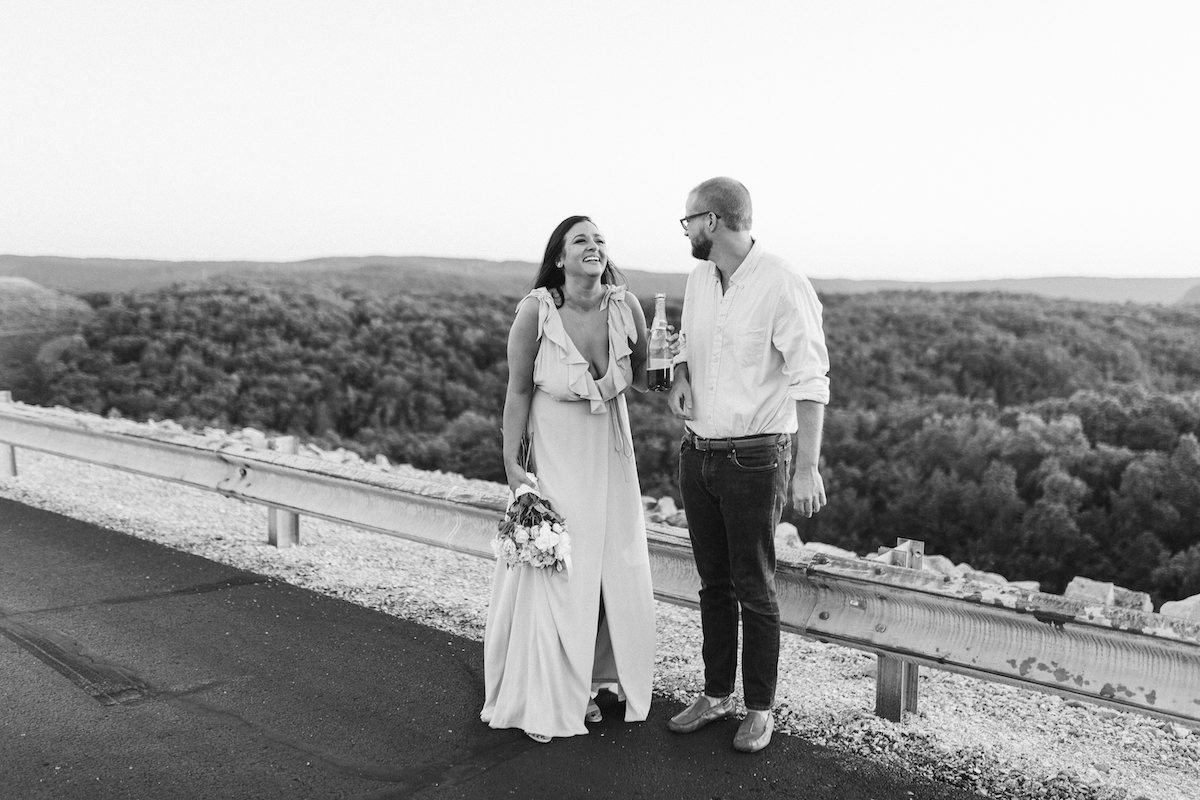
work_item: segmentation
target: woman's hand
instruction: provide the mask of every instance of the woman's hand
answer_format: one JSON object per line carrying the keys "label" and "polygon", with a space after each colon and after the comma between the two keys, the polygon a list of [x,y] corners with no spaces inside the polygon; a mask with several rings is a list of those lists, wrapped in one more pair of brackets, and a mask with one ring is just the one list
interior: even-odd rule
{"label": "woman's hand", "polygon": [[536,488],[536,483],[525,469],[518,465],[513,464],[507,467],[506,472],[510,490],[515,494],[517,490],[520,486],[525,485]]}

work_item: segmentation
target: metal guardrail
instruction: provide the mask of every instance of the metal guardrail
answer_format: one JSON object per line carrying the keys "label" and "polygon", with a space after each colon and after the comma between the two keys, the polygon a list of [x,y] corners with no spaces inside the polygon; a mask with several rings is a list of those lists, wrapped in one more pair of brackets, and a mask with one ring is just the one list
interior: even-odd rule
{"label": "metal guardrail", "polygon": [[[776,580],[784,629],[805,636],[879,655],[876,712],[895,721],[916,708],[916,666],[922,665],[1200,726],[1200,625],[1171,617],[1085,603],[1003,585],[978,583],[880,562],[815,555],[801,562],[779,562]],[[381,470],[346,466],[277,450],[251,450],[131,424],[118,426],[99,418],[23,405],[0,391],[0,476],[16,474],[16,448],[25,448],[188,485],[267,506],[277,512],[323,518],[489,559],[496,522],[506,506],[506,491],[481,492],[456,484],[414,480]],[[699,587],[688,540],[676,529],[650,523],[648,540],[655,593],[659,600],[696,607]]]}

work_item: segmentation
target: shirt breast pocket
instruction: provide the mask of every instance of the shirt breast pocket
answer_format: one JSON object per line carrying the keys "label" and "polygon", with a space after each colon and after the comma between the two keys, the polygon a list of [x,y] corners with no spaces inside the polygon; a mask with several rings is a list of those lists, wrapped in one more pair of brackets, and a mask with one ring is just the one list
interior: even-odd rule
{"label": "shirt breast pocket", "polygon": [[766,349],[768,345],[768,331],[764,328],[749,328],[738,334],[734,346],[734,351],[736,355],[738,365],[744,368],[750,368],[760,365],[766,358]]}

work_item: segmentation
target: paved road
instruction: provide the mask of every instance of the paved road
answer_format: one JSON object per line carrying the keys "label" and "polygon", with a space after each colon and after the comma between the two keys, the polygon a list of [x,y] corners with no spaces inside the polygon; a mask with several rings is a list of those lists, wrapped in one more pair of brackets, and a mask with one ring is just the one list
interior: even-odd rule
{"label": "paved road", "polygon": [[972,794],[915,778],[780,735],[766,751],[748,757],[730,748],[736,722],[721,722],[690,736],[673,735],[664,726],[676,704],[658,699],[647,723],[626,725],[616,704],[590,735],[538,745],[516,731],[491,731],[477,719],[482,699],[481,644],[95,526],[0,499],[0,796],[3,800],[154,798],[632,798],[964,799]]}

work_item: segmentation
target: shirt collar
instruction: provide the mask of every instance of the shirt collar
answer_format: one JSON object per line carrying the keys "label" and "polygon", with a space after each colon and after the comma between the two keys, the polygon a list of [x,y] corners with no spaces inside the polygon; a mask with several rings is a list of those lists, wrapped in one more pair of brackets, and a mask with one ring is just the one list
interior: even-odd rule
{"label": "shirt collar", "polygon": [[[739,283],[750,275],[758,265],[761,260],[764,251],[757,239],[752,239],[752,246],[743,261],[730,280],[731,284]],[[710,276],[719,282],[720,278],[715,262],[708,261],[711,267]]]}

